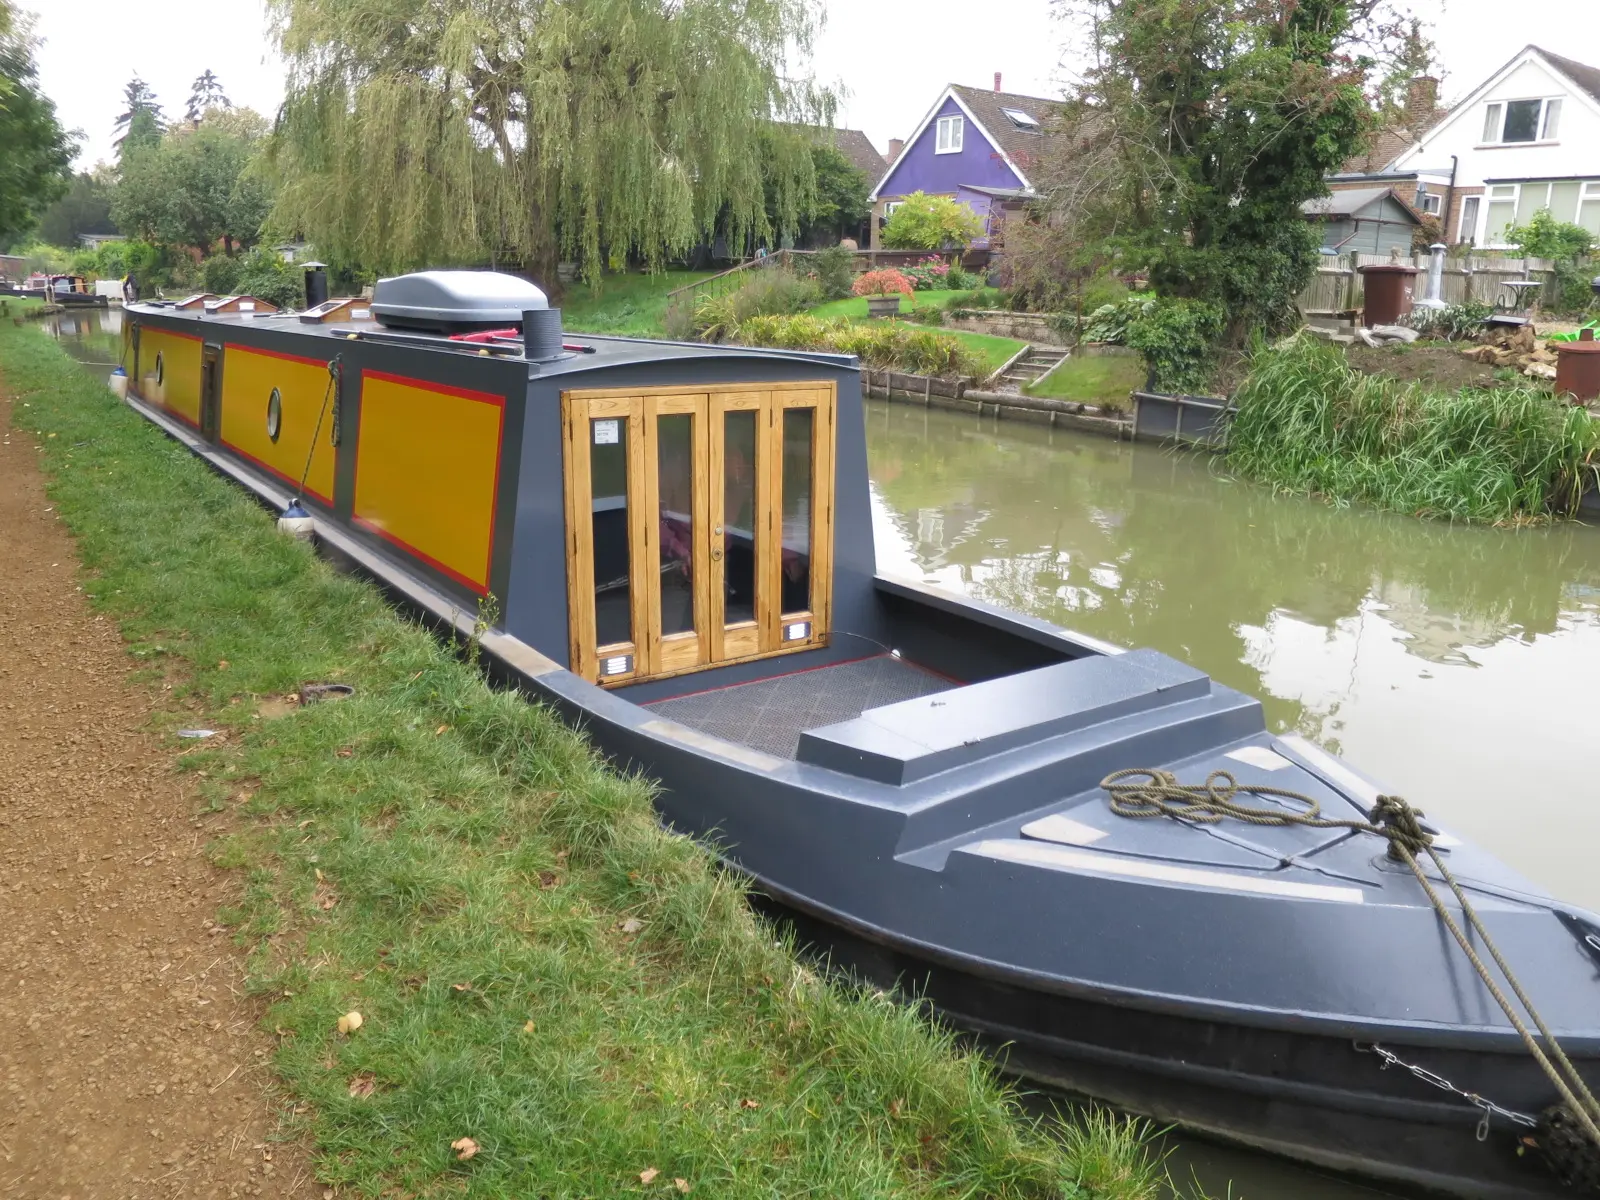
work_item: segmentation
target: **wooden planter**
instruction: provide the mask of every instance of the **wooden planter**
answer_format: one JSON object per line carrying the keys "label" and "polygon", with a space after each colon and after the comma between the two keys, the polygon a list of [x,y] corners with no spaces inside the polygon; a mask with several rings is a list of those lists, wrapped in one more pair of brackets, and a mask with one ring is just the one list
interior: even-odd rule
{"label": "wooden planter", "polygon": [[872,296],[867,298],[867,306],[868,316],[873,318],[892,317],[899,315],[901,298],[898,294],[883,296]]}

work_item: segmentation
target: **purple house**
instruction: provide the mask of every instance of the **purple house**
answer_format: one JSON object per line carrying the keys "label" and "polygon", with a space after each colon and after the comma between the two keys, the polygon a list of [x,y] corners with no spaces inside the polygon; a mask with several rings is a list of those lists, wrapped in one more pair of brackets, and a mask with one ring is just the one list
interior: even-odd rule
{"label": "purple house", "polygon": [[994,91],[955,85],[947,87],[901,150],[893,159],[873,192],[872,248],[880,248],[882,226],[899,202],[914,192],[950,196],[966,204],[985,221],[985,236],[974,243],[975,248],[987,248],[1004,211],[1019,207],[1034,191],[1028,175],[1036,167],[1048,137],[1047,129],[1057,101],[999,91],[999,75]]}

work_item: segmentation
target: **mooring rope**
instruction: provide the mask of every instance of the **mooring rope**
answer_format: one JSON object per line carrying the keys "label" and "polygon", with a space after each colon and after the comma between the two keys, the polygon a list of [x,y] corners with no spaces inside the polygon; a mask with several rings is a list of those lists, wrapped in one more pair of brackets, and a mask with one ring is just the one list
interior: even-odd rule
{"label": "mooring rope", "polygon": [[342,355],[337,355],[328,364],[328,382],[316,425],[310,444],[305,465],[292,504],[299,505],[303,497],[305,487],[319,437],[321,428],[342,369]]}
{"label": "mooring rope", "polygon": [[[1243,785],[1228,770],[1213,771],[1202,785],[1184,785],[1171,773],[1161,769],[1132,768],[1115,772],[1101,780],[1114,814],[1130,818],[1166,817],[1212,825],[1228,818],[1263,826],[1302,826],[1346,829],[1387,839],[1389,858],[1407,864],[1435,910],[1532,1055],[1596,1147],[1600,1149],[1600,1104],[1543,1019],[1433,844],[1433,838],[1422,822],[1423,814],[1399,796],[1380,795],[1365,820],[1322,817],[1319,801],[1303,793],[1264,785]],[[1470,942],[1417,860],[1425,852],[1457,899],[1468,926],[1479,937],[1549,1048],[1541,1047]],[[1239,802],[1238,796],[1272,797],[1300,806],[1296,811]]]}

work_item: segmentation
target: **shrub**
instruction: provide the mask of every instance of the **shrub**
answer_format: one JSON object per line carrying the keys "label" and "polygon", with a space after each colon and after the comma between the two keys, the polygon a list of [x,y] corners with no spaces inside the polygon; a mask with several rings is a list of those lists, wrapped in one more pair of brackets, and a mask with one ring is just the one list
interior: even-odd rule
{"label": "shrub", "polygon": [[983,223],[970,208],[949,197],[927,195],[919,190],[905,198],[890,215],[882,233],[883,244],[889,248],[935,250],[966,247],[983,232]]}
{"label": "shrub", "polygon": [[796,315],[754,317],[740,325],[729,339],[740,343],[784,349],[828,351],[856,355],[865,365],[933,375],[977,375],[981,368],[957,339],[928,330],[915,329],[899,322],[853,324],[845,319],[828,320],[800,314]]}
{"label": "shrub", "polygon": [[1084,285],[1081,297],[1081,312],[1093,312],[1107,305],[1118,305],[1128,298],[1129,290],[1122,280],[1112,274],[1099,274],[1088,280]]}
{"label": "shrub", "polygon": [[982,281],[979,275],[968,271],[956,264],[952,264],[949,268],[944,285],[953,290],[969,290],[978,286]]}
{"label": "shrub", "polygon": [[235,286],[238,293],[252,295],[284,308],[294,308],[303,304],[303,290],[300,270],[285,262],[279,254],[267,249],[257,249],[239,258],[240,270]]}
{"label": "shrub", "polygon": [[884,296],[894,294],[913,295],[914,286],[910,279],[900,271],[889,268],[884,268],[866,272],[856,278],[852,287],[854,294],[858,296]]}
{"label": "shrub", "polygon": [[242,266],[239,258],[219,253],[206,259],[201,263],[201,280],[205,291],[221,294],[232,294],[237,292]]}
{"label": "shrub", "polygon": [[1005,295],[999,288],[974,288],[970,290],[952,294],[945,302],[946,311],[954,313],[962,313],[975,310],[996,310],[1004,307]]}
{"label": "shrub", "polygon": [[818,302],[822,294],[821,286],[813,279],[803,278],[786,269],[774,267],[760,270],[732,291],[701,294],[694,303],[688,334],[710,341],[722,340],[739,324],[753,317],[798,312]]}
{"label": "shrub", "polygon": [[1357,500],[1418,515],[1492,522],[1527,520],[1573,509],[1600,453],[1600,434],[1586,412],[1520,380],[1502,388],[1441,392],[1354,370],[1341,351],[1303,333],[1279,346],[1254,352],[1249,375],[1234,396],[1238,407],[1228,433],[1228,459],[1234,467],[1285,489],[1343,501]]}
{"label": "shrub", "polygon": [[1119,303],[1103,305],[1091,312],[1084,324],[1081,335],[1082,340],[1115,344],[1126,344],[1128,328],[1133,321],[1143,316],[1157,302],[1151,293],[1133,293]]}
{"label": "shrub", "polygon": [[1511,227],[1505,234],[1506,241],[1515,246],[1525,255],[1559,261],[1575,259],[1589,253],[1594,244],[1594,236],[1584,227],[1556,220],[1549,209],[1541,209],[1524,225]]}
{"label": "shrub", "polygon": [[1425,336],[1454,340],[1471,339],[1481,328],[1484,321],[1493,311],[1491,305],[1471,302],[1438,308],[1415,309],[1402,320],[1404,324]]}
{"label": "shrub", "polygon": [[1149,370],[1151,386],[1158,390],[1177,393],[1203,392],[1209,382],[1217,348],[1225,327],[1226,315],[1220,305],[1210,301],[1161,298],[1150,304],[1127,326],[1126,344],[1140,352]]}
{"label": "shrub", "polygon": [[938,290],[948,288],[949,264],[940,259],[929,257],[901,270],[911,280],[916,290]]}
{"label": "shrub", "polygon": [[933,306],[922,306],[902,314],[902,319],[921,325],[939,326],[943,324],[946,310]]}
{"label": "shrub", "polygon": [[824,300],[836,300],[850,296],[856,273],[856,254],[841,244],[818,251],[809,257],[809,265]]}

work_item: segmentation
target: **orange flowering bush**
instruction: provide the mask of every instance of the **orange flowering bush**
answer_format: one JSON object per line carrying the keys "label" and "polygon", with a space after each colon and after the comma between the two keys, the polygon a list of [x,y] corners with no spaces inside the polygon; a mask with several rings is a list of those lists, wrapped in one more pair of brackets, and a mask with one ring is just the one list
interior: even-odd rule
{"label": "orange flowering bush", "polygon": [[886,268],[865,272],[856,278],[852,290],[856,296],[878,296],[899,293],[910,297],[914,291],[914,285],[906,275],[897,270]]}

